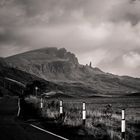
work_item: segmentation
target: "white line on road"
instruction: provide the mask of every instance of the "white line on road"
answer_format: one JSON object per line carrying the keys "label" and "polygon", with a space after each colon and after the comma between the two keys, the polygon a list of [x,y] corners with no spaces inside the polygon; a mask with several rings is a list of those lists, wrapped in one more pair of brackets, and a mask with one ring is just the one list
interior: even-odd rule
{"label": "white line on road", "polygon": [[57,137],[64,140],[70,140],[68,139],[63,137],[53,133],[43,129],[39,127],[32,124],[29,125],[37,129],[47,133]]}

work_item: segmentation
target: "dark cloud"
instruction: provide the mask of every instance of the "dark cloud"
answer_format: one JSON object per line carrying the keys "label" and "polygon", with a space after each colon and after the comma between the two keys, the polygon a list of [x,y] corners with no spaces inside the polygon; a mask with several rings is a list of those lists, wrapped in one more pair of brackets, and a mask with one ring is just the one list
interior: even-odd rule
{"label": "dark cloud", "polygon": [[140,48],[139,50],[140,42],[139,38],[140,36],[140,16],[139,12],[140,6],[140,0],[0,0],[0,48],[1,50],[0,55],[3,56],[13,55],[15,53],[21,52],[37,48],[41,48],[47,46],[66,47],[69,51],[73,51],[78,57],[80,62],[84,64],[89,63],[89,61],[93,61],[93,65],[101,67],[103,70],[120,74],[128,74],[134,76],[140,76],[138,72],[140,60],[139,53],[140,55]]}
{"label": "dark cloud", "polygon": [[140,1],[138,0],[123,0],[118,4],[113,6],[112,9],[113,9],[110,15],[109,19],[115,22],[119,22],[124,21],[131,22],[133,26],[134,24],[135,26],[138,22],[139,24],[140,18],[139,10],[140,8]]}
{"label": "dark cloud", "polygon": [[[125,20],[133,23],[134,24],[140,21],[140,16],[139,12],[140,6],[140,1],[136,0],[137,1],[127,0],[85,0],[33,0],[2,0],[0,6],[1,4],[0,16],[3,16],[4,20],[0,20],[6,24],[10,22],[21,23],[21,21],[25,21],[24,24],[30,22],[36,20],[40,20],[36,23],[41,23],[42,19],[44,19],[44,23],[56,24],[60,23],[62,24],[65,22],[74,22],[77,20],[81,21],[82,20],[86,20],[94,23],[95,22],[110,21],[108,20],[116,22],[125,21]],[[17,21],[20,20],[20,22]]]}

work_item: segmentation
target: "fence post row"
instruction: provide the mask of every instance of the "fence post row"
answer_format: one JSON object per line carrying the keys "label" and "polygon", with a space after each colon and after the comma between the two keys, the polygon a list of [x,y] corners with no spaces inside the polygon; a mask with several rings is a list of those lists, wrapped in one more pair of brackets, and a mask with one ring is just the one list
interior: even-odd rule
{"label": "fence post row", "polygon": [[126,126],[125,121],[125,110],[123,108],[122,112],[122,116],[121,129],[122,136],[122,140],[125,140],[125,124]]}
{"label": "fence post row", "polygon": [[[125,109],[122,109],[122,115],[121,128],[121,133],[122,137],[121,135],[122,139],[123,140],[125,140],[125,131],[126,127],[125,124],[126,126],[125,119]],[[83,106],[82,115],[83,125],[85,125],[86,121],[86,104],[87,103],[83,102]],[[59,112],[60,110],[60,115],[64,114],[63,113],[63,102],[64,101],[60,100],[60,108]],[[42,110],[43,106],[43,101],[41,97],[40,107]],[[20,106],[19,108],[18,115],[17,115],[18,117],[20,110]],[[20,102],[19,100],[18,105]]]}
{"label": "fence post row", "polygon": [[60,115],[63,114],[63,101],[61,99],[60,104]]}
{"label": "fence post row", "polygon": [[82,112],[83,125],[85,125],[86,121],[86,105],[84,101],[83,103],[83,114]]}

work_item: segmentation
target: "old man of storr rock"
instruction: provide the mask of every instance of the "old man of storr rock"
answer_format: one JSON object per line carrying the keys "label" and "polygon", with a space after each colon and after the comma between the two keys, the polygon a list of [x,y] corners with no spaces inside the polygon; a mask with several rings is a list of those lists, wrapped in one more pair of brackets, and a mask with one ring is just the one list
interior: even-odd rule
{"label": "old man of storr rock", "polygon": [[0,140],[140,140],[140,0],[0,0]]}

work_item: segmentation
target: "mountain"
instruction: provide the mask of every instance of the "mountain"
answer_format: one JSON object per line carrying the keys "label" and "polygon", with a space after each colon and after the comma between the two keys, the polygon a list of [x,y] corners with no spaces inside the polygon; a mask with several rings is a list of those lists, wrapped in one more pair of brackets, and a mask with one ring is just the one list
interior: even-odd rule
{"label": "mountain", "polygon": [[26,84],[31,81],[36,80],[40,80],[40,78],[34,75],[32,75],[24,71],[20,70],[17,69],[10,66],[9,65],[5,60],[4,58],[0,58],[0,81],[6,77],[16,80],[23,83],[24,84]]}
{"label": "mountain", "polygon": [[[26,85],[25,94],[33,94],[35,90],[34,89],[35,85],[39,87],[39,93],[40,95],[43,91],[44,94],[52,93],[56,93],[53,95],[48,96],[50,97],[64,98],[81,97],[85,97],[85,95],[88,97],[97,93],[92,89],[79,83],[61,83],[57,84],[53,82],[45,80],[34,75],[18,69],[10,66],[6,61],[4,58],[0,58],[0,96],[7,95],[15,95],[19,90],[17,86],[14,86],[14,88],[10,89],[10,92],[7,84],[7,82],[9,82],[4,80],[6,76],[7,77],[11,79],[15,80],[22,83]],[[4,81],[6,82],[6,84],[7,86],[5,87]],[[15,84],[11,82],[11,86]],[[89,94],[84,94],[87,93]]]}
{"label": "mountain", "polygon": [[[35,75],[30,74],[24,71],[20,70],[16,68],[11,67],[5,60],[4,58],[0,58],[0,96],[7,95],[16,95],[18,93],[22,93],[19,91],[19,87],[15,86],[17,84],[14,81],[17,81],[26,85],[25,91],[24,94],[33,94],[35,90],[35,86],[38,86],[39,89],[38,90],[39,94],[46,91],[50,91],[54,90],[57,94],[57,92],[60,88],[63,91],[64,88],[59,85],[52,82],[50,82],[38,77]],[[6,78],[14,80],[10,82],[11,81],[4,79]],[[13,88],[9,88],[8,84],[10,84]],[[4,83],[5,80],[5,85]]]}
{"label": "mountain", "polygon": [[44,49],[36,50],[20,54],[6,58],[6,60],[11,66],[16,68],[16,67],[27,72],[34,74],[47,80],[66,81],[71,81],[84,80],[92,75],[98,74],[102,74],[103,72],[97,68],[93,68],[91,69],[90,67],[81,65],[78,62],[78,60],[73,53],[65,51],[67,50],[63,48],[62,49],[52,48],[46,48]]}
{"label": "mountain", "polygon": [[58,84],[63,87],[65,87],[63,90],[65,89],[69,89],[69,94],[75,95],[75,94],[84,96],[89,95],[96,95],[94,94],[103,95],[123,95],[133,93],[138,93],[140,90],[140,79],[126,76],[119,76],[104,72],[98,68],[94,68],[90,65],[83,65],[79,64],[77,57],[73,53],[69,52],[64,48],[60,48],[60,49],[54,47],[52,48],[46,48],[35,50],[30,51],[12,56],[5,58],[5,60],[10,66],[29,73],[37,76],[46,80],[51,81]]}

